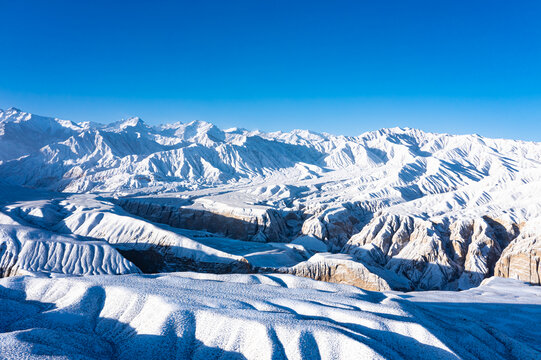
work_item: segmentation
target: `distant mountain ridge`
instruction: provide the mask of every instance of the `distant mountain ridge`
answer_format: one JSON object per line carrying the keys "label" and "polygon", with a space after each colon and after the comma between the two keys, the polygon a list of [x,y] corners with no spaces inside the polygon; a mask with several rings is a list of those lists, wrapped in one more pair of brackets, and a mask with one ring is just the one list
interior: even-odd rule
{"label": "distant mountain ridge", "polygon": [[[223,131],[212,124],[201,121],[150,126],[137,117],[106,125],[86,122],[80,123],[39,116],[13,108],[0,112],[0,173],[8,182],[20,185],[43,187],[61,191],[102,191],[109,192],[148,188],[154,191],[191,189],[258,177],[265,177],[277,172],[297,167],[302,175],[316,177],[330,171],[354,167],[359,169],[390,165],[400,167],[393,186],[406,200],[423,192],[430,193],[442,192],[498,174],[514,174],[520,167],[531,167],[541,162],[541,145],[529,142],[487,139],[476,135],[455,136],[451,135],[426,133],[419,130],[394,128],[365,133],[359,136],[337,136],[301,130],[268,133],[235,129]],[[416,180],[420,180],[418,186],[406,186]]]}

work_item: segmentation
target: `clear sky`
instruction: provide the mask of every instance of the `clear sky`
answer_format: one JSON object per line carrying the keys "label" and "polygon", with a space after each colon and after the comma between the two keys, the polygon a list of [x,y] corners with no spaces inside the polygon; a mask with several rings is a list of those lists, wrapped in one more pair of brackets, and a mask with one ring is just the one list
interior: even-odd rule
{"label": "clear sky", "polygon": [[478,133],[486,136],[541,141],[541,1],[270,1],[54,1],[0,1],[0,109],[14,106],[27,111],[79,121],[111,122],[130,116],[140,116],[149,123],[200,120],[212,122],[223,128],[237,126],[252,129],[272,130],[302,128],[351,135],[383,127],[408,126],[430,131],[460,133]]}

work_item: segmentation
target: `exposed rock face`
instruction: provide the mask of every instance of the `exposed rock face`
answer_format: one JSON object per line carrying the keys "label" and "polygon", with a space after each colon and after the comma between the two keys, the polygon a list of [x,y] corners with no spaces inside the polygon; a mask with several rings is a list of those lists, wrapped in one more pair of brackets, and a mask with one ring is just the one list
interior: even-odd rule
{"label": "exposed rock face", "polygon": [[156,273],[169,272],[188,271],[212,273],[220,274],[239,273],[255,273],[255,268],[250,265],[247,260],[243,259],[228,263],[197,261],[190,258],[179,258],[168,247],[150,247],[145,250],[121,249],[118,250],[125,258],[132,262],[140,268],[143,273]]}
{"label": "exposed rock face", "polygon": [[394,289],[397,290],[412,290],[411,284],[406,281],[399,279],[393,274],[389,274],[384,278],[376,273],[377,269],[370,269],[366,266],[354,260],[352,257],[345,254],[336,254],[323,253],[315,255],[307,261],[300,263],[294,267],[278,269],[279,272],[310,278],[317,280],[352,285],[366,290],[381,291]]}
{"label": "exposed rock face", "polygon": [[512,226],[505,227],[496,221],[484,216],[482,219],[477,219],[472,222],[472,231],[470,241],[464,241],[467,248],[466,256],[462,265],[463,271],[458,281],[458,285],[460,289],[479,285],[483,279],[493,275],[494,271],[494,265],[501,255],[504,248],[508,245],[510,240],[518,235],[515,228]]}
{"label": "exposed rock face", "polygon": [[278,242],[287,242],[299,232],[301,221],[301,214],[294,212],[283,212],[271,209],[267,209],[242,213],[236,209],[227,207],[202,209],[182,206],[170,206],[132,199],[121,199],[116,202],[127,211],[151,221],[165,224],[175,227],[193,230],[202,230],[239,240],[265,242],[269,241]]}
{"label": "exposed rock face", "polygon": [[301,232],[304,235],[313,236],[326,242],[332,251],[340,251],[345,244],[346,244],[353,234],[358,233],[368,221],[372,214],[371,209],[360,206],[359,204],[346,203],[341,206],[333,206],[316,211],[305,220],[302,225]]}
{"label": "exposed rock face", "polygon": [[[353,259],[326,258],[317,256],[313,259],[291,268],[281,268],[284,272],[326,281],[350,284],[372,290],[399,289],[466,289],[479,285],[484,279],[493,275],[518,278],[534,283],[539,283],[539,264],[537,252],[530,250],[533,239],[524,246],[524,250],[508,251],[508,261],[502,258],[495,273],[495,266],[503,251],[519,233],[517,225],[497,221],[487,216],[452,221],[445,218],[432,221],[413,216],[376,212],[371,220],[366,223],[372,214],[368,211],[350,204],[320,210],[303,221],[306,216],[300,212],[284,212],[269,210],[240,213],[232,208],[209,208],[205,210],[189,207],[178,207],[131,199],[122,199],[117,202],[126,210],[149,220],[183,228],[213,232],[237,239],[255,241],[289,241],[299,233],[315,237],[327,243],[331,250],[353,255]],[[350,235],[361,229],[356,235]],[[402,282],[395,280],[401,278]]]}
{"label": "exposed rock face", "polygon": [[541,242],[538,237],[521,235],[510,244],[503,252],[495,266],[494,273],[497,276],[518,279],[534,284],[541,285]]}
{"label": "exposed rock face", "polygon": [[396,255],[409,242],[410,236],[414,229],[413,224],[413,218],[409,217],[403,217],[396,215],[382,215],[376,217],[368,224],[363,228],[361,232],[351,237],[344,248],[344,252],[351,253],[355,255],[358,259],[383,265],[386,263],[387,258]]}
{"label": "exposed rock face", "polygon": [[330,251],[339,252],[352,235],[358,232],[371,216],[372,212],[356,204],[346,203],[339,206],[332,206],[316,210],[314,213],[299,211],[283,211],[266,208],[241,208],[224,205],[206,204],[192,207],[193,203],[179,201],[178,205],[166,205],[150,198],[123,198],[115,200],[117,204],[130,213],[154,222],[166,224],[174,227],[195,230],[202,230],[239,240],[265,242],[290,242],[300,235],[312,236],[328,244]]}
{"label": "exposed rock face", "polygon": [[446,221],[438,223],[413,217],[387,214],[378,214],[360,233],[353,236],[342,250],[353,255],[356,259],[364,263],[390,270],[408,279],[419,289],[464,289],[479,285],[484,278],[492,276],[496,262],[509,242],[518,235],[518,227],[511,225],[505,226],[488,217],[457,221],[450,224]]}

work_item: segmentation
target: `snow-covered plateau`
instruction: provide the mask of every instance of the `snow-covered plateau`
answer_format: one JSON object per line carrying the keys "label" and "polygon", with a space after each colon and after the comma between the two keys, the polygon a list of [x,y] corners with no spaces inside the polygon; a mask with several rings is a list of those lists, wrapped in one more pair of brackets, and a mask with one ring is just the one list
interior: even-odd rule
{"label": "snow-covered plateau", "polygon": [[541,143],[486,138],[476,135],[435,134],[407,128],[384,129],[355,136],[338,136],[301,130],[267,133],[236,128],[223,130],[203,121],[150,126],[137,117],[107,125],[43,117],[13,108],[0,112],[0,278],[0,358],[187,358],[502,358],[541,358],[538,324],[541,313],[541,271]]}

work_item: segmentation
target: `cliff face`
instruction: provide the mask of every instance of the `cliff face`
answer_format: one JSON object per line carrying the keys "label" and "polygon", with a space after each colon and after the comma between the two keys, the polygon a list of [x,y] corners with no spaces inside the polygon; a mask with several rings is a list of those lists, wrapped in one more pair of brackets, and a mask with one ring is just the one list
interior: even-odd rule
{"label": "cliff face", "polygon": [[332,206],[318,210],[311,214],[305,215],[306,220],[302,224],[301,232],[303,235],[314,236],[328,243],[330,250],[338,252],[344,247],[353,234],[357,233],[365,225],[372,215],[371,210],[357,204],[347,203],[338,206]]}
{"label": "cliff face", "polygon": [[504,250],[500,258],[495,265],[494,275],[502,277],[514,278],[534,284],[541,285],[541,242],[538,237],[522,235],[510,243],[508,247]]}
{"label": "cliff face", "polygon": [[128,212],[154,222],[166,224],[174,227],[195,230],[202,230],[240,240],[262,242],[289,242],[294,235],[298,233],[301,222],[301,214],[296,212],[285,212],[269,209],[242,212],[232,207],[208,208],[194,208],[182,206],[169,206],[156,203],[126,199],[121,199],[116,202]]}
{"label": "cliff face", "polygon": [[299,235],[310,235],[325,242],[331,251],[352,255],[349,259],[325,256],[317,257],[289,268],[281,268],[281,272],[327,281],[349,284],[372,290],[401,289],[417,289],[421,290],[440,289],[465,289],[477,286],[486,278],[493,275],[518,278],[533,283],[539,283],[539,249],[534,237],[522,238],[517,225],[485,216],[470,219],[452,220],[445,218],[436,220],[424,219],[414,216],[392,214],[380,211],[373,214],[365,209],[351,205],[320,210],[312,214],[304,214],[300,211],[288,212],[265,209],[240,209],[224,206],[208,206],[204,209],[191,207],[167,205],[134,199],[121,199],[116,202],[129,212],[155,222],[163,223],[176,227],[207,231],[242,240],[264,242],[289,242]]}
{"label": "cliff face", "polygon": [[370,268],[359,262],[355,261],[355,259],[345,254],[327,254],[316,254],[307,261],[300,263],[293,267],[277,269],[280,272],[310,278],[323,281],[351,285],[367,290],[375,291],[396,290],[403,290],[401,291],[414,290],[410,282],[393,274],[377,268]]}
{"label": "cliff face", "polygon": [[456,221],[451,223],[447,221],[437,223],[407,216],[383,214],[376,217],[357,234],[351,238],[342,251],[351,254],[359,261],[388,269],[408,279],[419,289],[464,289],[479,285],[483,279],[493,275],[496,263],[511,240],[518,235],[518,227],[511,224],[502,224],[495,220],[487,217]]}

